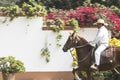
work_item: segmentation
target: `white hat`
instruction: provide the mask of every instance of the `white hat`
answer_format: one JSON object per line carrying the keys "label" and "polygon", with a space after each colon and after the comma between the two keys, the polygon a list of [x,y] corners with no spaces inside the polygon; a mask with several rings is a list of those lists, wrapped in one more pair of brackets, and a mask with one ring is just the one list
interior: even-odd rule
{"label": "white hat", "polygon": [[105,23],[103,19],[99,19],[98,18],[97,23],[101,23],[104,24]]}
{"label": "white hat", "polygon": [[93,24],[95,25],[99,23],[106,25],[107,25],[109,24],[105,23],[103,19],[98,19],[96,23]]}

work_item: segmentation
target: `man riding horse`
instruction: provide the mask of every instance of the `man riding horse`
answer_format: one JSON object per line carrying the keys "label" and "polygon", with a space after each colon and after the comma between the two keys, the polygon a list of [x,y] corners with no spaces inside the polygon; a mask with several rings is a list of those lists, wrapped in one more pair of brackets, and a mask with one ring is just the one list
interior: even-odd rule
{"label": "man riding horse", "polygon": [[[74,32],[71,34],[69,36],[62,49],[63,49],[64,52],[68,52],[66,51],[70,50],[70,52],[73,47],[76,51],[77,63],[78,63],[77,65],[78,67],[74,69],[73,67],[73,69],[74,79],[81,80],[78,78],[82,78],[83,77],[82,72],[83,71],[85,71],[87,75],[86,79],[89,80],[93,80],[92,74],[91,74],[94,70],[92,69],[96,69],[98,68],[98,71],[103,71],[112,70],[119,75],[120,73],[120,47],[116,46],[109,46],[108,48],[108,31],[105,26],[107,26],[104,21],[103,19],[99,19],[97,22],[98,29],[98,33],[99,37],[97,36],[93,42],[95,45],[96,43],[98,47],[97,49],[92,46],[90,42],[85,39]],[[96,51],[95,54],[95,55],[98,55],[99,59],[99,61],[96,56],[95,61],[94,60],[94,50]],[[91,65],[94,64],[93,66],[96,68],[91,69],[92,68]],[[116,78],[118,79],[114,79],[116,80],[120,80],[120,78]],[[95,65],[96,64],[99,66],[97,67]],[[102,33],[99,33],[99,31],[101,32],[102,30]],[[96,54],[96,53],[98,49],[98,53]],[[94,61],[95,63],[93,63]]]}
{"label": "man riding horse", "polygon": [[98,29],[95,39],[91,42],[89,43],[93,46],[97,45],[97,49],[95,51],[95,64],[94,62],[91,66],[92,69],[98,69],[98,67],[100,64],[100,56],[103,51],[108,47],[109,43],[108,40],[109,42],[108,31],[106,27],[104,27],[108,24],[106,23],[105,22],[103,19],[98,19],[96,23],[95,24],[97,25]]}

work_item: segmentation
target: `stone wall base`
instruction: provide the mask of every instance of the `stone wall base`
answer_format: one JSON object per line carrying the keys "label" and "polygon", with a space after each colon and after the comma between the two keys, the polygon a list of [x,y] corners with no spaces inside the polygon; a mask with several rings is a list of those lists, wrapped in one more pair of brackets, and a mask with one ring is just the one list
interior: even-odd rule
{"label": "stone wall base", "polygon": [[[62,72],[29,72],[21,73],[17,73],[15,76],[15,80],[73,80],[73,75],[71,71],[64,71]],[[0,80],[2,80],[1,73],[0,75]]]}

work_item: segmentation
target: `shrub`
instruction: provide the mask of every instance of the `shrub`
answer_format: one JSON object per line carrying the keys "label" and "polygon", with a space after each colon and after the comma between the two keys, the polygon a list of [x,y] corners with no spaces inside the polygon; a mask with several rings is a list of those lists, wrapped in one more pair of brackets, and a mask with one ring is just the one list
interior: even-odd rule
{"label": "shrub", "polygon": [[22,61],[18,60],[16,60],[13,56],[9,56],[7,57],[0,57],[0,71],[3,73],[8,74],[12,73],[25,72],[25,70],[24,63]]}

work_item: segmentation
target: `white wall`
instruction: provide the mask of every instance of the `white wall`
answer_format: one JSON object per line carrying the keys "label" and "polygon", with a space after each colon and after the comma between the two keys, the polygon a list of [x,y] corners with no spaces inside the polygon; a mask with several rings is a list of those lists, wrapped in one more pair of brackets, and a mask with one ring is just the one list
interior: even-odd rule
{"label": "white wall", "polygon": [[[56,45],[56,41],[55,37],[56,35],[53,31],[49,30],[42,30],[42,18],[27,19],[22,17],[17,18],[10,22],[7,19],[6,23],[2,23],[4,17],[0,17],[0,57],[5,56],[13,56],[20,60],[24,62],[26,69],[26,71],[71,71],[72,69],[71,64],[72,60],[72,56],[71,56],[70,52],[66,52],[66,53],[62,51],[62,48],[64,44],[67,39],[70,32],[73,32],[70,30],[65,30],[60,33],[64,36],[63,37],[61,41],[62,47],[58,48]],[[96,33],[96,29],[94,28],[81,28],[79,32],[80,36],[82,36],[89,41],[92,40]],[[46,63],[44,58],[40,56],[41,50],[45,46],[45,42],[48,42],[48,44],[50,52],[50,62],[48,63]],[[49,45],[50,44],[52,45]]]}

